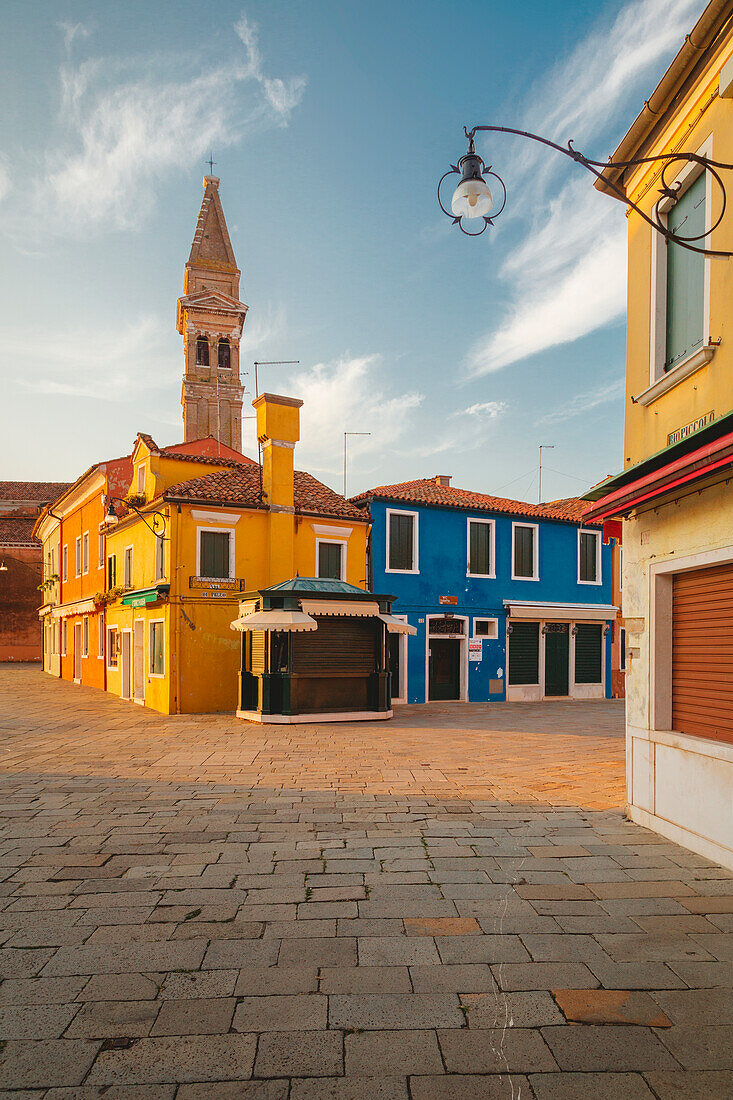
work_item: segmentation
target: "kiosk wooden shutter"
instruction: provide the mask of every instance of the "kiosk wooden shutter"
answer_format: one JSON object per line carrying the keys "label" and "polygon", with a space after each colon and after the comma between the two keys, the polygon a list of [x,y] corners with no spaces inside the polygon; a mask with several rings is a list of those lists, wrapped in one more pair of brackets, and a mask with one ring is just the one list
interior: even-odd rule
{"label": "kiosk wooden shutter", "polygon": [[673,579],[672,682],[672,725],[675,730],[691,735],[733,743],[733,562],[723,565],[676,574]]}

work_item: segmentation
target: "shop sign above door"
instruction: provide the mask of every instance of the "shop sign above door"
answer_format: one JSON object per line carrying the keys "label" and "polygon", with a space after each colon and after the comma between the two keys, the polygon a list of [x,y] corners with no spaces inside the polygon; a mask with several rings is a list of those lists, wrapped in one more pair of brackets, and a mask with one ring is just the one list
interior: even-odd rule
{"label": "shop sign above door", "polygon": [[667,445],[670,446],[683,440],[712,423],[715,419],[715,414],[712,410],[685,425],[668,434]]}

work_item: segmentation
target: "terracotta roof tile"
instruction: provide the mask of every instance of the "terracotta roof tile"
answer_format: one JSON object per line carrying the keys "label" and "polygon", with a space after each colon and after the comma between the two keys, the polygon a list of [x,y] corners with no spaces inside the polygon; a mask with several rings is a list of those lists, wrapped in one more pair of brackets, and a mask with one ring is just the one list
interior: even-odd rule
{"label": "terracotta roof tile", "polygon": [[0,500],[6,500],[30,502],[41,504],[51,503],[70,487],[70,483],[41,482],[0,481]]}
{"label": "terracotta roof tile", "polygon": [[382,485],[351,498],[353,503],[365,504],[372,500],[439,506],[443,508],[500,513],[532,518],[542,518],[565,522],[578,522],[587,503],[575,498],[539,505],[438,484],[435,479],[420,479],[392,485]]}
{"label": "terracotta roof tile", "polygon": [[42,543],[32,535],[35,519],[34,517],[22,518],[17,517],[7,518],[0,516],[0,546],[34,546],[40,548]]}
{"label": "terracotta roof tile", "polygon": [[[167,490],[163,499],[201,501],[248,507],[263,507],[260,501],[260,468],[257,464],[245,466],[234,464],[236,468],[230,471],[220,471],[184,482]],[[345,499],[305,471],[295,471],[294,482],[295,511],[302,514],[326,515],[342,518],[368,520],[368,513]]]}

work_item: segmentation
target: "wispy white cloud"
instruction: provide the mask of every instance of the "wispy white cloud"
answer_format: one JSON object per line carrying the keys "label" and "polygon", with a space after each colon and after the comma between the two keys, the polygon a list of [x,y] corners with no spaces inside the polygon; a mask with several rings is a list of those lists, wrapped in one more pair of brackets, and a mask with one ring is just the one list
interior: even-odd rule
{"label": "wispy white cloud", "polygon": [[63,21],[58,24],[63,34],[66,52],[70,53],[74,40],[78,38],[81,39],[88,37],[90,33],[89,29],[82,23],[71,23],[67,21]]}
{"label": "wispy white cloud", "polygon": [[[552,347],[574,341],[622,317],[625,307],[626,249],[624,207],[593,189],[592,179],[559,155],[529,141],[493,136],[483,146],[507,180],[510,196],[521,196],[521,208],[508,209],[509,228],[518,231],[517,220],[526,218],[499,273],[510,289],[506,318],[481,337],[468,352],[467,367],[470,376],[484,375]],[[600,158],[608,153],[630,120],[637,102],[681,41],[700,7],[699,0],[635,0],[623,7],[611,25],[602,22],[532,89],[520,125],[562,144],[573,138],[577,147]]]}
{"label": "wispy white cloud", "polygon": [[[96,57],[63,65],[60,71],[62,140],[46,159],[45,168],[24,186],[24,204],[6,203],[4,225],[9,234],[19,236],[32,230],[40,237],[139,226],[155,203],[155,189],[168,174],[200,161],[212,146],[220,149],[237,143],[250,131],[266,126],[285,125],[305,90],[306,77],[268,77],[258,45],[256,27],[243,16],[236,25],[231,54],[214,65],[202,63],[200,56],[183,59],[173,55],[140,56],[125,62]],[[62,27],[68,47],[83,31],[80,25]]]}
{"label": "wispy white cloud", "polygon": [[559,423],[607,404],[620,399],[624,393],[625,379],[622,375],[612,381],[593,390],[577,395],[540,418],[538,423],[542,424]]}
{"label": "wispy white cloud", "polygon": [[465,408],[457,410],[450,414],[451,418],[460,418],[469,417],[480,420],[490,420],[495,419],[502,415],[506,410],[507,406],[505,402],[490,401],[473,404]]}

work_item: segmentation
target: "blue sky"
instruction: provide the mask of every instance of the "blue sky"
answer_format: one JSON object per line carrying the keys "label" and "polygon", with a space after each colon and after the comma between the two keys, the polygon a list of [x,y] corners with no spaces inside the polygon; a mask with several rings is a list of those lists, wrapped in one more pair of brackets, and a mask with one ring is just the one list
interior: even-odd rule
{"label": "blue sky", "polygon": [[[543,499],[572,495],[622,465],[626,221],[621,205],[593,190],[591,177],[559,155],[515,138],[496,136],[478,146],[509,186],[507,209],[495,227],[473,241],[454,230],[435,205],[436,180],[465,151],[464,124],[493,123],[532,129],[601,158],[613,150],[702,9],[702,0],[529,0],[521,5],[482,0],[413,0],[354,2],[278,0],[108,3],[4,0],[3,25],[7,48],[0,78],[0,219],[3,353],[0,359],[0,478],[70,480],[95,461],[128,452],[137,431],[149,431],[161,445],[181,439],[180,389],[183,357],[174,315],[200,202],[205,158],[213,147],[223,204],[242,276],[241,296],[250,307],[242,347],[243,370],[257,359],[299,359],[299,367],[264,370],[261,386],[305,399],[297,463],[340,490],[344,430],[372,433],[351,441],[349,491],[444,472],[463,487],[535,501],[538,443],[555,444],[544,460]],[[244,450],[253,453],[253,423],[246,421]]]}

